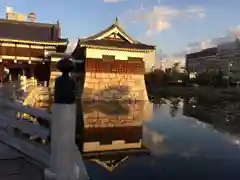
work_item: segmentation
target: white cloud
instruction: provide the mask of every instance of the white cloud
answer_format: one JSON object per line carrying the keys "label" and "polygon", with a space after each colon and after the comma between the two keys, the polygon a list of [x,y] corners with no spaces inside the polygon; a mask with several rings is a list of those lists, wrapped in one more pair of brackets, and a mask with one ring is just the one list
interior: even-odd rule
{"label": "white cloud", "polygon": [[135,10],[128,11],[123,18],[125,22],[132,23],[146,23],[148,27],[146,33],[146,35],[151,36],[156,33],[169,29],[172,27],[172,23],[174,19],[186,17],[189,18],[201,18],[205,17],[205,12],[204,8],[200,7],[189,7],[185,9],[177,9],[173,7],[156,5],[149,9],[143,7],[139,9]]}
{"label": "white cloud", "polygon": [[179,64],[180,62],[180,66],[183,67],[185,66],[185,58],[186,52],[181,52],[183,53],[172,54],[174,55],[169,55],[164,58],[160,60],[158,60],[162,63],[162,67],[163,69],[170,68],[174,65],[173,64],[178,62]]}
{"label": "white cloud", "polygon": [[150,127],[144,126],[143,129],[143,140],[144,144],[151,152],[153,154],[156,156],[159,156],[172,153],[172,150],[168,148],[165,144],[165,137],[163,135],[156,132],[149,128]]}
{"label": "white cloud", "polygon": [[[162,59],[162,65],[163,68],[170,68],[176,62],[181,62],[179,63],[183,66],[185,66],[185,57],[187,53],[195,52],[208,48],[215,47],[220,44],[229,42],[234,41],[238,36],[240,39],[240,26],[238,26],[234,28],[230,28],[224,36],[220,36],[216,38],[205,40],[202,41],[189,44],[187,48],[181,52],[175,54],[169,55],[165,55],[164,58],[160,58],[160,56],[158,62],[159,64],[161,61],[160,59]],[[162,57],[162,54],[161,55]]]}
{"label": "white cloud", "polygon": [[188,45],[188,52],[196,52],[206,48],[215,47],[221,44],[229,42],[234,41],[237,37],[240,38],[240,26],[238,26],[234,28],[230,28],[226,34],[222,36],[217,37],[212,39],[205,40],[198,42],[192,43]]}

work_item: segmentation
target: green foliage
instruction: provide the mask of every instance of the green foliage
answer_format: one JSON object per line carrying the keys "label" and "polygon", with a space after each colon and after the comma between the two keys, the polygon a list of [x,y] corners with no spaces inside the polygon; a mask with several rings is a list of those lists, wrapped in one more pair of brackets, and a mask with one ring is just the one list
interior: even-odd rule
{"label": "green foliage", "polygon": [[150,88],[160,87],[167,84],[179,84],[180,81],[184,83],[180,83],[181,84],[185,84],[189,82],[188,74],[186,71],[184,72],[179,71],[181,70],[179,63],[175,63],[172,68],[167,69],[164,71],[160,69],[155,69],[154,71],[147,74],[145,76],[146,85]]}
{"label": "green foliage", "polygon": [[155,69],[153,72],[146,74],[145,78],[146,82],[146,84],[149,88],[153,88],[162,87],[163,85],[172,84],[186,85],[191,84],[197,84],[201,86],[206,86],[223,87],[227,87],[229,84],[229,80],[225,78],[224,79],[224,74],[221,70],[213,71],[206,71],[197,75],[195,79],[189,79],[189,75],[187,71],[185,69],[182,73],[179,63],[174,63],[172,67],[172,68],[167,69],[164,71],[160,69]]}
{"label": "green foliage", "polygon": [[147,86],[151,87],[161,85],[165,83],[165,72],[163,70],[159,69],[156,69],[152,72],[148,72],[150,73],[145,74],[145,82]]}
{"label": "green foliage", "polygon": [[202,86],[211,85],[212,80],[213,78],[213,74],[209,72],[205,72],[201,73],[196,76],[196,80],[195,80],[197,84]]}
{"label": "green foliage", "polygon": [[211,71],[206,71],[202,73],[197,75],[195,82],[196,83],[200,85],[201,86],[209,86],[220,87],[224,87],[228,86],[228,79],[227,81],[224,77],[224,73],[220,70],[216,71],[209,72]]}

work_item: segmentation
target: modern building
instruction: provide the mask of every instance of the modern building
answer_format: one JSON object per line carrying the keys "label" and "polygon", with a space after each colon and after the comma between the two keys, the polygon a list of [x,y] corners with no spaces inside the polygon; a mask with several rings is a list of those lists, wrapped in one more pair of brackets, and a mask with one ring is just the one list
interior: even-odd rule
{"label": "modern building", "polygon": [[68,43],[68,39],[61,39],[61,32],[60,23],[58,22],[52,24],[40,23],[36,22],[36,17],[35,13],[29,13],[28,18],[24,18],[23,15],[17,15],[11,12],[11,8],[7,8],[6,17],[5,19],[0,19],[0,80],[3,81],[4,77],[4,71],[8,70],[9,74],[10,80],[16,80],[20,77],[28,78],[33,77],[38,81],[46,81],[49,79],[49,75],[52,70],[55,69],[55,65],[59,58],[51,58],[52,64],[50,69],[49,63],[49,59],[46,55],[50,52],[64,52]]}
{"label": "modern building", "polygon": [[235,41],[227,43],[222,44],[218,46],[218,51],[217,56],[219,63],[220,61],[219,66],[223,72],[229,76],[233,81],[239,81],[240,77],[240,43],[239,39],[236,39]]}
{"label": "modern building", "polygon": [[199,52],[197,52],[189,54],[186,55],[186,68],[189,73],[196,73],[198,74],[208,70],[216,68],[217,58],[217,48],[215,47],[213,48],[205,49]]}
{"label": "modern building", "polygon": [[236,41],[221,44],[216,47],[205,49],[201,51],[189,54],[186,55],[186,68],[189,73],[200,73],[211,70],[220,70],[227,76],[234,80],[240,79],[240,44],[239,39],[234,40]]}

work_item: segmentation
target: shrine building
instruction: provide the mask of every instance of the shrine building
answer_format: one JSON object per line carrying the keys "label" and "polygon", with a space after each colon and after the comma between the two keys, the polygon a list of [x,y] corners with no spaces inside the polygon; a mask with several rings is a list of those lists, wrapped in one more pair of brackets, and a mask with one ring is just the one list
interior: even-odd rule
{"label": "shrine building", "polygon": [[51,65],[50,67],[48,53],[51,52],[65,52],[68,43],[68,39],[61,39],[61,31],[60,24],[58,21],[52,24],[40,23],[36,22],[36,17],[35,13],[31,13],[27,16],[21,15],[21,19],[17,18],[16,14],[9,9],[8,9],[6,13],[6,19],[0,19],[0,81],[2,82],[4,78],[4,71],[7,69],[10,75],[10,81],[19,80],[19,77],[34,78],[40,82],[44,81],[48,81],[50,76],[51,71],[55,68],[56,62],[60,59],[58,58],[51,57]]}
{"label": "shrine building", "polygon": [[119,23],[117,17],[115,22],[110,26],[104,30],[94,35],[84,38],[79,39],[76,47],[72,54],[75,60],[84,60],[84,65],[82,71],[85,71],[85,80],[83,94],[82,96],[83,100],[129,100],[144,101],[148,100],[144,78],[144,73],[150,71],[155,64],[156,46],[144,44],[136,40],[126,33]]}

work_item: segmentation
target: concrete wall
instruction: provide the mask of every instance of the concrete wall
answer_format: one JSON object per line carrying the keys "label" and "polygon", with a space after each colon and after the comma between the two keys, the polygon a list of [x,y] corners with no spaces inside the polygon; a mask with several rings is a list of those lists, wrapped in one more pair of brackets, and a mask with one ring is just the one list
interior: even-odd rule
{"label": "concrete wall", "polygon": [[86,58],[101,59],[102,59],[103,54],[104,55],[110,55],[115,56],[115,59],[122,60],[128,60],[128,57],[138,57],[143,58],[144,56],[144,52],[135,52],[119,51],[115,50],[99,49],[87,48],[86,51]]}

